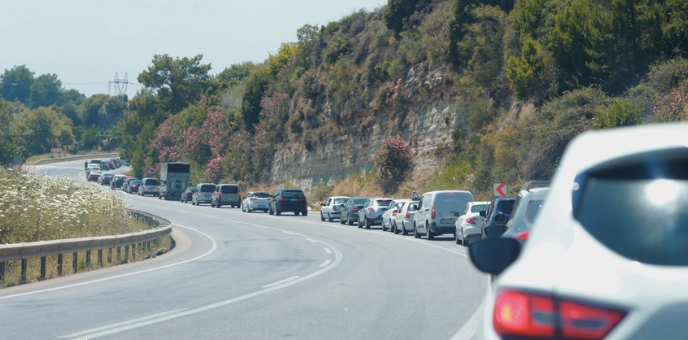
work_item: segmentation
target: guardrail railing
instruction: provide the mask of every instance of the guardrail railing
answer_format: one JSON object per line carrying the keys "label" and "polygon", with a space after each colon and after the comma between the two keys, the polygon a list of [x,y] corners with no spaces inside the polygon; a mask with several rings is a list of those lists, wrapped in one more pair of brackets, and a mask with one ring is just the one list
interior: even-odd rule
{"label": "guardrail railing", "polygon": [[0,245],[0,283],[5,281],[6,261],[21,260],[21,283],[26,283],[28,259],[41,257],[40,279],[44,279],[46,275],[46,256],[57,256],[57,275],[61,277],[63,269],[63,254],[73,253],[72,267],[75,273],[77,272],[78,252],[86,251],[86,266],[90,266],[91,251],[98,250],[98,264],[103,267],[103,250],[108,249],[108,262],[111,262],[113,248],[117,253],[117,258],[121,258],[121,248],[124,247],[124,259],[128,261],[129,249],[135,258],[136,248],[140,252],[151,247],[151,241],[156,245],[158,240],[172,232],[171,222],[158,216],[135,210],[129,210],[130,214],[136,219],[151,225],[153,229],[137,232],[110,236],[78,238],[35,242]]}
{"label": "guardrail railing", "polygon": [[119,153],[106,153],[104,154],[99,154],[81,155],[65,157],[54,158],[42,159],[37,161],[32,165],[37,165],[54,163],[61,162],[89,159],[110,158],[119,156]]}

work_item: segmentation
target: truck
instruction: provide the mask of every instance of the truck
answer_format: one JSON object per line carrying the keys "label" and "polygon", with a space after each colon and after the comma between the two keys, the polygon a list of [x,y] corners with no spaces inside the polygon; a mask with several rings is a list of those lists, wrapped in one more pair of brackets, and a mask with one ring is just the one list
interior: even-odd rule
{"label": "truck", "polygon": [[175,162],[170,162],[161,164],[161,180],[158,199],[172,200],[170,199],[181,199],[181,196],[187,187],[191,186],[190,164],[189,163]]}

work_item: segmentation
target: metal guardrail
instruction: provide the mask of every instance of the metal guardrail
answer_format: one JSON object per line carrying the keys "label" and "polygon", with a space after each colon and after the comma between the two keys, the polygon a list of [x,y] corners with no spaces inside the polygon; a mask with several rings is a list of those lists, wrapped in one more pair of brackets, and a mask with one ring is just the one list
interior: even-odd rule
{"label": "metal guardrail", "polygon": [[157,244],[157,240],[171,233],[172,229],[171,222],[158,216],[135,210],[129,210],[130,214],[136,219],[151,225],[153,229],[137,232],[110,236],[78,238],[35,242],[0,245],[0,281],[4,282],[5,278],[6,261],[21,260],[21,282],[26,283],[27,259],[41,257],[41,279],[46,277],[46,256],[58,256],[58,265],[57,272],[61,277],[63,268],[62,256],[69,253],[73,253],[73,270],[77,273],[78,252],[86,251],[86,266],[90,265],[91,251],[98,250],[98,262],[102,267],[103,261],[103,249],[109,249],[108,260],[112,255],[112,249],[116,248],[118,258],[121,254],[121,247],[125,247],[125,258],[127,260],[130,246],[133,257],[137,248],[142,251],[144,247],[150,248],[151,241]]}
{"label": "metal guardrail", "polygon": [[97,154],[81,155],[65,157],[54,158],[42,159],[37,161],[32,165],[38,165],[62,162],[79,160],[88,159],[94,159],[105,158],[118,157],[120,153],[107,153],[103,154]]}

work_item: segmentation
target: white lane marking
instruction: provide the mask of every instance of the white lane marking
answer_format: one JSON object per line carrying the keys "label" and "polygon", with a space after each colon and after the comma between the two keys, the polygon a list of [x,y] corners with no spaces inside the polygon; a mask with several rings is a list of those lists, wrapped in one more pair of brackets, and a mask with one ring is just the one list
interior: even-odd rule
{"label": "white lane marking", "polygon": [[89,333],[98,332],[109,329],[127,325],[156,318],[179,312],[186,310],[187,309],[178,309],[156,314],[150,315],[143,317],[122,322],[113,324],[106,326],[94,328],[80,332],[62,336],[59,337],[59,339],[75,338]]}
{"label": "white lane marking", "polygon": [[325,252],[329,254],[333,253],[332,252],[329,248],[324,248]]}
{"label": "white lane marking", "polygon": [[282,229],[282,233],[288,234],[291,235],[296,235],[296,233],[283,230]]}
{"label": "white lane marking", "polygon": [[306,240],[310,241],[311,242],[316,243],[318,242],[310,238],[306,238]]}
{"label": "white lane marking", "polygon": [[263,286],[261,287],[263,288],[268,288],[279,285],[286,282],[299,278],[301,276],[293,276],[288,278]]}
{"label": "white lane marking", "polygon": [[186,260],[162,266],[139,271],[104,278],[73,284],[52,288],[28,292],[4,296],[0,296],[0,300],[1,300],[47,292],[54,291],[91,284],[136,275],[172,267],[194,261],[198,260],[209,255],[215,251],[217,247],[217,242],[210,236],[193,228],[188,227],[177,224],[172,225],[195,231],[204,236],[210,240],[212,244],[211,248],[206,252],[191,259]]}
{"label": "white lane marking", "polygon": [[324,261],[320,266],[320,267],[324,267],[328,266],[331,262],[331,260],[327,259],[329,260]]}
{"label": "white lane marking", "polygon": [[[121,332],[169,320],[202,312],[231,304],[274,291],[294,285],[323,274],[335,268],[341,263],[343,256],[339,250],[328,243],[318,240],[332,249],[336,255],[333,264],[308,275],[268,288],[234,298],[218,302],[204,306],[167,315],[152,319],[136,323],[109,329],[104,331],[88,334],[82,337],[71,339],[91,339]],[[265,227],[270,229],[281,230],[273,227]]]}

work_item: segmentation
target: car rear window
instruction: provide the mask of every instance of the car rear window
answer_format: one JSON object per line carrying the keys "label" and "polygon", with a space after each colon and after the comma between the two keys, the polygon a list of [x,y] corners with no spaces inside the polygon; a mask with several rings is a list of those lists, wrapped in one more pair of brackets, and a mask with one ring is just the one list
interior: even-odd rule
{"label": "car rear window", "polygon": [[595,169],[578,177],[576,181],[578,188],[574,185],[573,200],[574,218],[595,238],[611,250],[629,259],[648,264],[680,266],[688,266],[688,153],[685,149],[679,151],[673,150],[635,156],[626,161],[599,169]]}
{"label": "car rear window", "polygon": [[348,198],[335,198],[333,204],[340,205],[338,204],[342,204],[348,201]]}
{"label": "car rear window", "polygon": [[474,213],[478,213],[482,211],[487,211],[489,208],[489,204],[480,204],[476,205],[473,205],[471,208],[471,212]]}
{"label": "car rear window", "polygon": [[209,192],[213,192],[215,189],[215,185],[202,185],[201,188],[200,192],[208,193]]}
{"label": "car rear window", "polygon": [[360,199],[355,199],[353,200],[353,204],[358,205],[365,204],[367,200],[366,198],[358,198]]}
{"label": "car rear window", "polygon": [[406,202],[401,202],[397,204],[397,208],[398,210],[402,210],[403,208],[406,204]]}
{"label": "car rear window", "polygon": [[513,200],[503,200],[498,202],[496,210],[498,213],[505,214],[511,214],[513,209],[513,206],[515,201]]}
{"label": "car rear window", "polygon": [[230,186],[222,186],[221,188],[221,192],[224,193],[233,194],[237,194],[239,191],[239,187],[234,185]]}
{"label": "car rear window", "polygon": [[284,190],[282,194],[283,197],[299,197],[304,196],[303,192],[300,190]]}
{"label": "car rear window", "polygon": [[157,185],[159,184],[158,180],[154,179],[148,179],[145,181],[145,185]]}
{"label": "car rear window", "polygon": [[389,206],[389,204],[393,201],[389,199],[378,199],[374,201],[377,206],[385,207]]}
{"label": "car rear window", "polygon": [[270,197],[270,194],[265,192],[258,192],[260,193],[255,193],[254,192],[253,197],[260,198],[266,198]]}
{"label": "car rear window", "polygon": [[[467,198],[464,194],[450,193],[437,193],[435,199],[434,206],[437,210],[444,211],[455,212],[459,212],[467,202],[466,200]],[[472,197],[467,201],[473,201]]]}
{"label": "car rear window", "polygon": [[141,181],[139,180],[134,181],[130,182],[130,185],[136,185],[141,184]]}
{"label": "car rear window", "polygon": [[532,224],[540,211],[544,202],[543,200],[533,200],[529,202],[528,203],[526,210],[525,218],[527,223]]}

